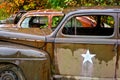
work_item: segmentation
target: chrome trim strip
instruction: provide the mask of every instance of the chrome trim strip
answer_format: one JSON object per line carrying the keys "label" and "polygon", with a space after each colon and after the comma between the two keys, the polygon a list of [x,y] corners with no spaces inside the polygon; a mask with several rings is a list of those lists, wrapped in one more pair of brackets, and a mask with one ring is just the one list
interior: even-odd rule
{"label": "chrome trim strip", "polygon": [[7,31],[1,31],[0,29],[0,37],[3,37],[13,39],[18,39],[22,40],[35,41],[39,41],[43,40],[44,41],[45,40],[45,36],[31,35],[33,34],[20,33]]}
{"label": "chrome trim strip", "polygon": [[107,78],[103,78],[93,77],[89,77],[77,76],[70,76],[58,75],[54,75],[53,78],[62,80],[64,77],[65,80],[69,80],[73,79],[78,80],[120,80],[120,78],[113,78],[115,77]]}
{"label": "chrome trim strip", "polygon": [[56,38],[55,41],[55,43],[81,43],[94,44],[115,44],[117,41],[117,39],[96,39],[84,38],[85,39],[79,38]]}
{"label": "chrome trim strip", "polygon": [[47,60],[47,58],[0,58],[0,62],[3,60]]}

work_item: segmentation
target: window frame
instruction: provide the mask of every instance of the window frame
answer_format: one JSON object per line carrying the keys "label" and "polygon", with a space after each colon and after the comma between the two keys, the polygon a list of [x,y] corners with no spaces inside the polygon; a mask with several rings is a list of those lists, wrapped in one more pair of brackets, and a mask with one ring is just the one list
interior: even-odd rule
{"label": "window frame", "polygon": [[120,13],[118,13],[118,37],[120,40]]}
{"label": "window frame", "polygon": [[88,38],[110,38],[116,35],[114,34],[116,33],[115,30],[117,29],[116,26],[116,21],[114,24],[113,34],[109,36],[97,36],[83,35],[70,35],[64,34],[63,35],[62,30],[67,22],[69,20],[73,17],[78,16],[91,16],[89,15],[93,16],[91,15],[95,16],[93,15],[99,15],[112,16],[115,22],[116,20],[117,13],[116,15],[116,13],[104,12],[106,13],[97,12],[89,13],[91,12],[87,13],[75,14],[71,14],[67,16],[66,20],[62,21],[65,23],[62,23],[62,26],[60,30],[59,29],[59,33],[61,36],[68,37],[75,37]]}
{"label": "window frame", "polygon": [[[27,18],[31,19],[33,17],[45,17],[46,20],[47,18],[47,24],[49,24],[48,20],[48,16],[44,15],[46,16],[37,15],[33,15],[35,16],[29,16],[23,17],[25,18],[21,21],[20,26],[22,28],[31,28],[28,23],[28,27],[25,27],[21,26],[25,19]],[[29,24],[30,19],[28,22]],[[35,19],[31,20],[34,21],[34,20]],[[39,21],[41,21],[40,19]],[[39,27],[38,26],[38,28],[39,28]]]}

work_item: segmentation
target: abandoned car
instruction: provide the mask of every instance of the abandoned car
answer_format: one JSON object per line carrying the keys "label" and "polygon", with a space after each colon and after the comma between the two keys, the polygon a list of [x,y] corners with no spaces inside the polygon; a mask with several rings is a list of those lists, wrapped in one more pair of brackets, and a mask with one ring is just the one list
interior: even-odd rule
{"label": "abandoned car", "polygon": [[4,20],[0,20],[0,27],[12,27],[16,26],[16,25],[19,21],[22,16],[23,15],[28,11],[21,10],[19,11],[14,14],[13,14],[8,18]]}
{"label": "abandoned car", "polygon": [[[102,9],[83,9],[71,10],[70,12],[66,12],[64,13],[65,15],[57,26],[55,30],[51,30],[49,33],[45,33],[49,30],[48,27],[43,29],[38,28],[36,28],[41,30],[40,32],[36,31],[36,33],[42,33],[41,35],[37,34],[34,34],[34,28],[11,28],[1,28],[0,31],[0,80],[54,80],[120,80],[120,39],[120,8],[105,9],[100,8]],[[21,30],[28,30],[32,33],[28,33]],[[29,26],[27,25],[21,25],[24,27]],[[84,19],[80,20],[82,16]],[[87,21],[91,22],[87,24]]]}
{"label": "abandoned car", "polygon": [[50,28],[55,27],[55,23],[56,24],[60,21],[58,20],[62,20],[60,19],[65,15],[61,12],[63,11],[57,10],[48,9],[44,9],[42,10],[33,10],[29,11],[22,17],[18,23],[17,27],[22,28],[34,28],[35,27],[39,28],[43,27],[41,28],[48,27]]}

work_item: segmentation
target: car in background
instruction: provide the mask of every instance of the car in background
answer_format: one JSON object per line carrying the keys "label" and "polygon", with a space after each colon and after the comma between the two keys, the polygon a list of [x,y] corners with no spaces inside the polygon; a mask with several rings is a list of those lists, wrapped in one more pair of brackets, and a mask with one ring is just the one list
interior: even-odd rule
{"label": "car in background", "polygon": [[[11,30],[17,32],[25,33],[29,34],[42,35],[44,36],[50,34],[53,30],[54,32],[54,30],[59,22],[60,22],[64,15],[65,14],[61,11],[63,10],[44,9],[40,9],[42,10],[33,10],[25,12],[20,12],[15,19],[17,21],[14,21],[14,24],[6,24],[0,25],[1,28],[3,29],[3,28],[7,30]],[[22,14],[24,13],[24,15],[21,15]],[[20,18],[19,16],[20,15]]]}
{"label": "car in background", "polygon": [[0,20],[0,27],[14,27],[18,22],[24,13],[28,12],[27,11],[21,10],[17,12],[18,13],[13,14],[8,18],[4,20]]}
{"label": "car in background", "polygon": [[0,20],[0,24],[10,24],[14,22],[14,17],[15,19],[16,14],[12,14],[11,16],[6,19],[2,20]]}
{"label": "car in background", "polygon": [[[24,28],[42,28],[46,27],[53,28],[57,25],[55,24],[59,24],[58,23],[61,19],[63,15],[64,15],[62,11],[51,10],[47,9],[48,10],[38,10],[30,11],[23,16],[23,19],[22,17],[20,21],[17,26],[17,27]],[[76,19],[80,21],[84,27],[87,27],[91,25],[95,26],[96,24],[96,22],[94,18],[93,17],[83,16],[81,17],[76,17]]]}
{"label": "car in background", "polygon": [[47,9],[43,9],[41,10],[33,10],[29,11],[22,16],[18,22],[14,27],[14,29],[12,28],[13,31],[25,33],[30,34],[43,35],[47,35],[51,33],[56,27],[59,22],[60,22],[64,15],[64,13],[60,10]]}
{"label": "car in background", "polygon": [[[20,11],[13,17],[9,18],[5,21],[3,22],[7,23],[1,26],[3,27],[12,27],[27,28],[44,28],[46,27],[54,29],[56,26],[60,21],[64,15],[62,11],[60,10],[42,9],[44,10],[32,10],[27,12],[25,11]],[[95,18],[84,16],[80,17],[77,17],[76,19],[81,22],[84,27],[87,27],[91,25],[95,26],[96,25],[96,21],[93,19]],[[25,15],[22,17],[22,16],[24,13]]]}
{"label": "car in background", "polygon": [[57,23],[58,25],[58,23],[64,15],[62,11],[56,10],[46,9],[42,9],[44,10],[35,10],[29,11],[23,16],[22,17],[19,22],[18,21],[17,27],[22,28],[42,28],[47,27],[52,28],[56,26]]}
{"label": "car in background", "polygon": [[12,23],[17,24],[18,23],[20,19],[23,15],[24,14],[28,11],[22,10],[20,10],[20,11],[16,13],[16,15],[14,19],[14,22]]}

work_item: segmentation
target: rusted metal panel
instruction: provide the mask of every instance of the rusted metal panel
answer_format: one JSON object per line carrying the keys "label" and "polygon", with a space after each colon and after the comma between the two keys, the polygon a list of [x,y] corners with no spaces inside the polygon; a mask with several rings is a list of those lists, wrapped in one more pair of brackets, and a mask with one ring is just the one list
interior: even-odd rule
{"label": "rusted metal panel", "polygon": [[21,70],[22,71],[24,76],[27,80],[32,80],[30,79],[35,80],[41,80],[39,79],[45,80],[49,80],[50,78],[50,69],[49,64],[47,60],[36,60],[32,59],[24,60],[25,59],[21,60],[17,59],[13,60],[10,59],[6,60],[8,59],[4,60],[0,58],[0,62],[2,65],[3,61],[5,63],[11,64],[11,63],[18,66]]}
{"label": "rusted metal panel", "polygon": [[3,64],[1,63],[5,64],[5,63],[9,64],[13,64],[18,66],[21,70],[25,76],[27,80],[40,80],[40,79],[44,80],[48,80],[50,77],[50,62],[49,57],[45,52],[35,48],[30,47],[17,44],[15,44],[7,42],[0,42],[0,63]]}
{"label": "rusted metal panel", "polygon": [[[52,28],[53,18],[53,17],[58,16],[62,16],[60,17],[64,16],[64,12],[63,14],[62,10],[56,10],[48,9],[45,9],[41,10],[33,10],[29,11],[24,15],[22,17],[19,22],[18,21],[17,27],[22,28],[24,27],[21,27],[21,24],[26,17],[33,17],[38,16],[36,17],[44,16],[48,18],[48,22],[46,24],[48,23],[48,27],[47,25],[48,28]],[[40,28],[40,25],[39,26]]]}
{"label": "rusted metal panel", "polygon": [[[42,28],[44,29],[36,28],[0,28],[1,31],[2,29],[1,33],[1,36],[3,36],[5,35],[2,35],[2,32],[6,32],[4,33],[10,32],[15,34],[13,35],[20,33],[26,33],[23,35],[27,34],[25,35],[30,34],[35,35],[44,36],[48,35],[52,33],[52,29],[48,28]],[[20,36],[20,35],[19,34],[19,36]]]}

